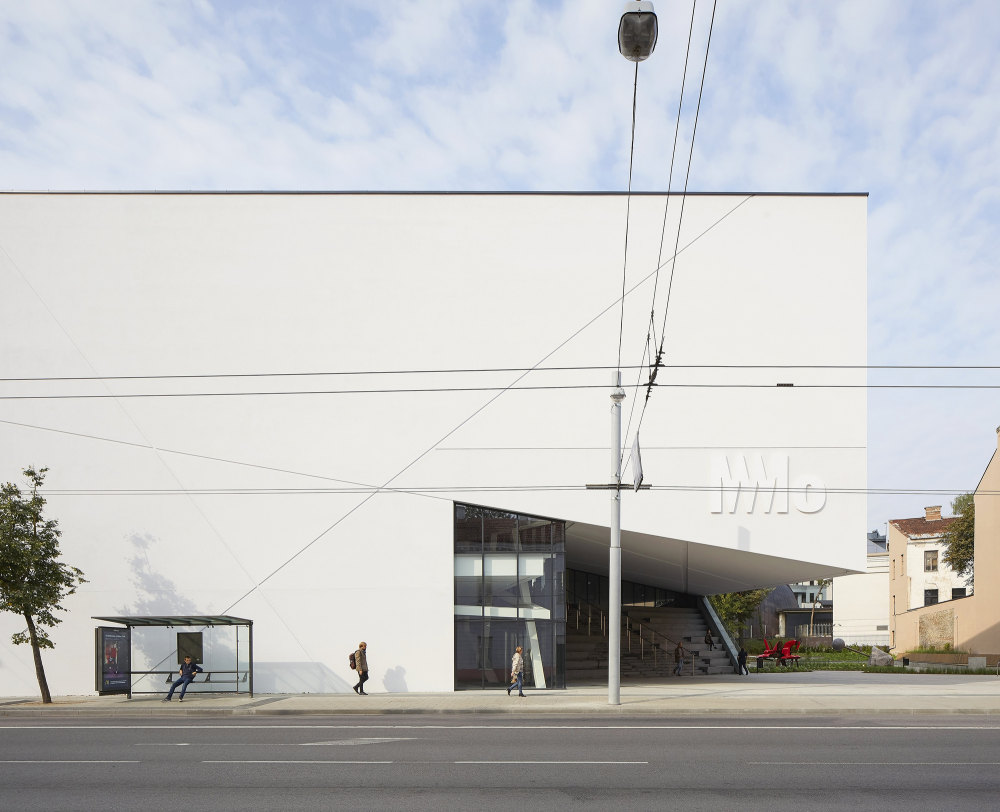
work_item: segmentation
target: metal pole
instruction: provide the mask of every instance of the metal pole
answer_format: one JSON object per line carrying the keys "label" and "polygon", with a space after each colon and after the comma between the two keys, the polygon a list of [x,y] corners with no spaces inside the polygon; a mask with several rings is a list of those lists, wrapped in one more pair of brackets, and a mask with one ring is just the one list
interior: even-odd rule
{"label": "metal pole", "polygon": [[619,370],[615,375],[614,382],[615,388],[611,394],[612,404],[612,446],[614,481],[616,487],[612,494],[612,516],[610,536],[609,584],[609,617],[608,700],[610,705],[620,705],[621,575],[620,512],[621,457],[621,403],[626,394],[621,387],[621,375]]}

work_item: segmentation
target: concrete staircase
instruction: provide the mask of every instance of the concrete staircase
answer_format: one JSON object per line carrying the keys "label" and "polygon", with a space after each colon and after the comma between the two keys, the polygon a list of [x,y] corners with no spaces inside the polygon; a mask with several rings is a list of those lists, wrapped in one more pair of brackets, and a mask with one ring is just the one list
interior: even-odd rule
{"label": "concrete staircase", "polygon": [[[636,682],[656,680],[673,677],[674,664],[673,653],[676,642],[680,641],[689,655],[689,661],[684,670],[685,675],[732,673],[733,667],[726,653],[719,646],[709,652],[703,641],[708,626],[698,609],[649,608],[629,608],[627,612],[633,632],[629,636],[622,632],[621,682]],[[588,634],[585,624],[578,629],[573,622],[568,622],[566,638],[566,684],[572,686],[593,683],[607,683],[608,640],[595,623]],[[639,624],[643,628],[645,642],[640,646]],[[664,648],[651,646],[650,639],[656,639]],[[694,655],[693,672],[690,660],[690,655]],[[658,635],[649,635],[648,629],[654,630]]]}

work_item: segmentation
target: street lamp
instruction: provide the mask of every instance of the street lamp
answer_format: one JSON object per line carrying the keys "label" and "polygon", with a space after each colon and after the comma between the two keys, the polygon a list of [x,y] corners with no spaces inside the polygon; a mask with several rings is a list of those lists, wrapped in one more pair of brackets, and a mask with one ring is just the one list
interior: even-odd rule
{"label": "street lamp", "polygon": [[638,63],[648,58],[655,48],[658,30],[656,16],[653,9],[653,3],[646,0],[631,0],[625,3],[624,12],[621,18],[618,33],[619,51],[626,59]]}
{"label": "street lamp", "polygon": [[[621,403],[626,397],[621,385],[621,370],[616,373],[612,395],[612,440],[613,474],[612,517],[610,533],[609,567],[608,682],[609,705],[620,705],[621,609],[621,527],[620,518],[621,496]],[[647,0],[631,0],[626,3],[620,22],[618,36],[620,53],[628,60],[637,63],[649,57],[655,47],[657,36],[657,22],[652,3]]]}

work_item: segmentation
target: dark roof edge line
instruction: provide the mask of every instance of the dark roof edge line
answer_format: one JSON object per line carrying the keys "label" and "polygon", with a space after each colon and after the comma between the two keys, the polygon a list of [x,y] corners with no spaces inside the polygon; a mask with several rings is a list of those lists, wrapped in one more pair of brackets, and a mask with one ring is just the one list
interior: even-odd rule
{"label": "dark roof edge line", "polygon": [[343,190],[339,191],[309,190],[0,190],[0,195],[92,195],[99,196],[122,195],[151,195],[246,196],[485,196],[590,196],[631,196],[635,197],[654,196],[660,197],[668,195],[678,197],[683,195],[699,197],[728,196],[797,197],[869,197],[870,192],[749,192],[743,191],[707,192],[619,191],[427,191]]}

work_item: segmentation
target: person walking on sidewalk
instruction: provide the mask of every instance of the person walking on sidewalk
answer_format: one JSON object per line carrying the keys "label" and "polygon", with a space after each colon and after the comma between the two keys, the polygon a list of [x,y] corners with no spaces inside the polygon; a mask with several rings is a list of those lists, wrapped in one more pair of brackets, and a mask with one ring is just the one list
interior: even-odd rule
{"label": "person walking on sidewalk", "polygon": [[368,667],[366,655],[366,651],[367,645],[365,641],[359,642],[359,647],[355,653],[355,661],[359,679],[357,683],[353,687],[354,692],[360,695],[368,695],[363,689],[364,684],[368,679]]}
{"label": "person walking on sidewalk", "polygon": [[738,654],[738,673],[741,675],[749,675],[749,671],[747,666],[748,652],[742,645]]}
{"label": "person walking on sidewalk", "polygon": [[518,690],[518,696],[524,697],[523,688],[523,674],[524,666],[521,646],[517,646],[514,654],[512,658],[511,677],[507,690],[508,696],[510,695],[511,691],[515,686]]}
{"label": "person walking on sidewalk", "polygon": [[174,692],[177,687],[181,685],[181,689],[178,701],[183,701],[188,685],[194,681],[196,674],[204,671],[200,666],[192,662],[192,657],[189,655],[184,657],[178,672],[180,676],[172,683],[167,695],[162,701],[171,701]]}

